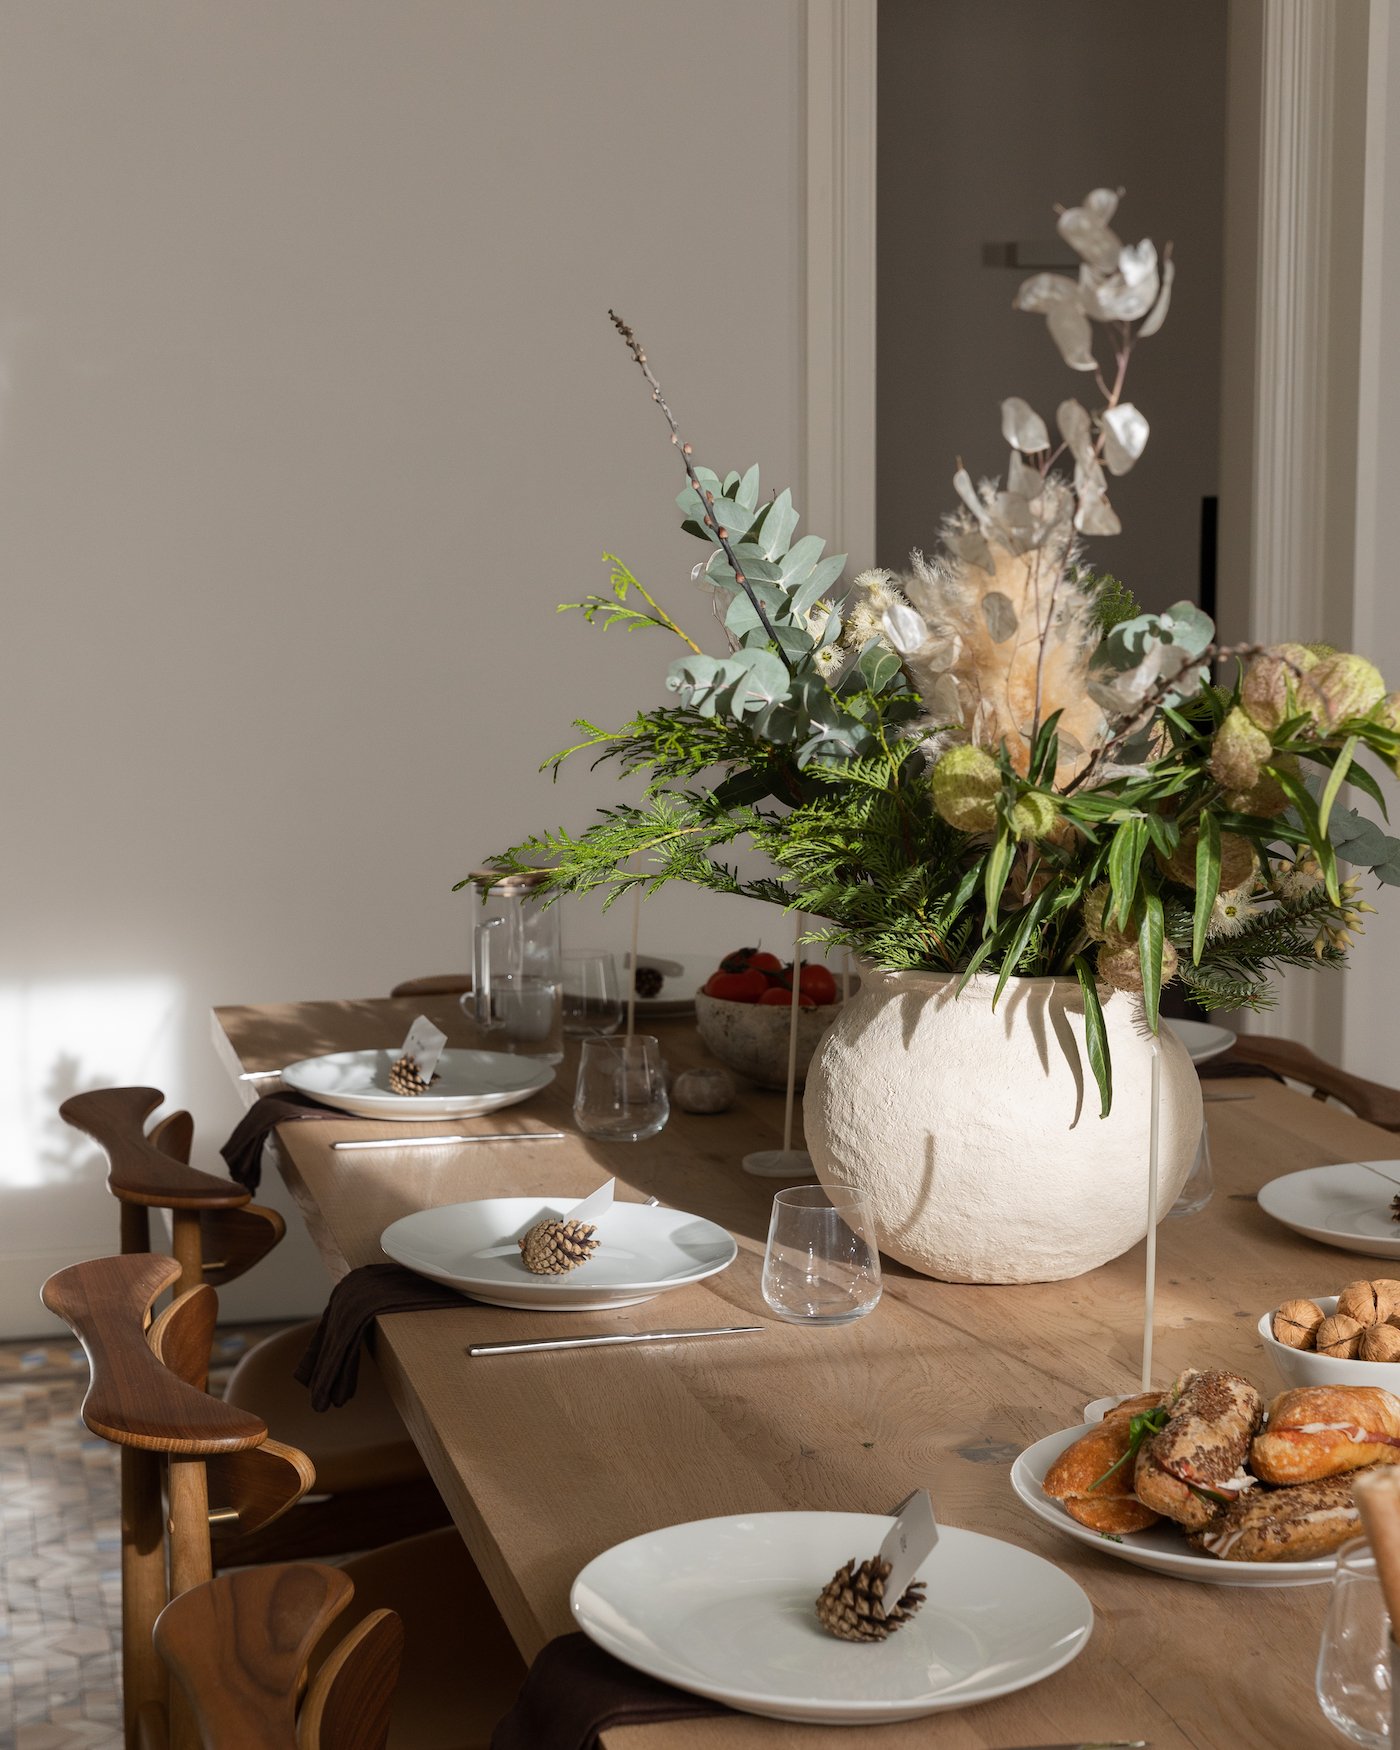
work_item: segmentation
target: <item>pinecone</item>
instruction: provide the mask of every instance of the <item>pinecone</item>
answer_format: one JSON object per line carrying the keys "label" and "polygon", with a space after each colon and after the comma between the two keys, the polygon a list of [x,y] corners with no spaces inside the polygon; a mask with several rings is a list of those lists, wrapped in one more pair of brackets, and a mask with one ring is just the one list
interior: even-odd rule
{"label": "pinecone", "polygon": [[665,982],[663,973],[655,967],[639,964],[635,972],[634,985],[637,996],[645,999],[657,997]]}
{"label": "pinecone", "polygon": [[1391,1199],[1391,1218],[1393,1221],[1400,1222],[1400,1194]]}
{"label": "pinecone", "polygon": [[[395,1061],[391,1067],[388,1078],[391,1091],[400,1095],[415,1095],[427,1092],[431,1083],[421,1075],[415,1057],[406,1054]],[[441,1078],[434,1072],[431,1082],[436,1082]]]}
{"label": "pinecone", "polygon": [[564,1274],[586,1262],[598,1245],[593,1225],[572,1220],[565,1222],[554,1219],[537,1223],[518,1242],[523,1261],[527,1269],[536,1274]]}
{"label": "pinecone", "polygon": [[836,1637],[855,1642],[881,1642],[914,1616],[924,1601],[924,1582],[913,1582],[888,1613],[883,1602],[883,1583],[890,1573],[890,1564],[877,1557],[856,1564],[853,1558],[838,1571],[816,1600],[817,1616],[823,1627]]}

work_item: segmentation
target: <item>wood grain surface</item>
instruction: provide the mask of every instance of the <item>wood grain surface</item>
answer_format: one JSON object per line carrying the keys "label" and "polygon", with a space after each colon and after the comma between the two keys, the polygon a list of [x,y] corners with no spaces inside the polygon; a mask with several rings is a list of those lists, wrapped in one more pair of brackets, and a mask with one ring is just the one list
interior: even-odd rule
{"label": "wood grain surface", "polygon": [[[617,1312],[550,1315],[479,1306],[383,1319],[377,1354],[396,1400],[524,1655],[571,1627],[568,1588],[581,1566],[610,1545],[655,1527],[721,1514],[778,1509],[884,1511],[916,1485],[930,1488],[941,1520],[1034,1549],[1075,1577],[1094,1601],[1097,1625],[1088,1648],[1067,1670],[1018,1695],[914,1724],[878,1728],[881,1749],[999,1750],[1005,1746],[1143,1736],[1158,1750],[1320,1750],[1336,1741],[1313,1697],[1313,1673],[1329,1588],[1245,1591],[1156,1577],[1060,1536],[1027,1513],[1009,1489],[1009,1463],[1026,1444],[1080,1420],[1087,1399],[1137,1388],[1143,1294],[1143,1248],[1072,1282],[1012,1287],[945,1285],[887,1263],[883,1301],[870,1317],[843,1328],[809,1329],[776,1322],[760,1296],[760,1267],[774,1182],[750,1179],[738,1164],[747,1150],[777,1145],[783,1098],[750,1089],[728,1115],[675,1115],[660,1136],[638,1145],[598,1145],[572,1132],[572,1058],[534,1101],[450,1129],[569,1130],[566,1142],[333,1154],[332,1138],[388,1135],[391,1126],[353,1119],[285,1124],[279,1132],[281,1167],[332,1276],[383,1256],[377,1238],[390,1221],[417,1209],[495,1195],[581,1196],[615,1172],[623,1198],[657,1197],[728,1226],[741,1246],[736,1264],[711,1281]],[[1204,1212],[1160,1226],[1155,1372],[1163,1382],[1185,1366],[1238,1368],[1269,1396],[1280,1388],[1253,1328],[1260,1313],[1290,1296],[1327,1294],[1355,1276],[1394,1270],[1292,1235],[1257,1209],[1255,1191],[1278,1174],[1321,1163],[1392,1156],[1395,1137],[1263,1078],[1230,1084],[1241,1097],[1207,1105],[1217,1190]],[[476,1044],[456,1002],[422,997],[216,1010],[215,1043],[230,1070],[273,1068],[321,1051],[398,1045],[417,1012],[427,1012],[457,1044]],[[828,1730],[737,1717],[609,1732],[609,1750],[831,1750]],[[699,1343],[470,1359],[468,1343],[528,1336],[763,1322],[762,1335]],[[656,1028],[674,1070],[706,1059],[692,1025],[671,1021]],[[393,1135],[441,1132],[443,1125],[393,1126]]]}

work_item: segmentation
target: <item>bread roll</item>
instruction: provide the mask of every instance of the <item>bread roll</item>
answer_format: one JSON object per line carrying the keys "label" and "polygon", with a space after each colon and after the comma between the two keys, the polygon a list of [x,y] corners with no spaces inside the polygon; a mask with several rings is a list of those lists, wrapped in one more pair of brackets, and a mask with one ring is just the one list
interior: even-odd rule
{"label": "bread roll", "polygon": [[1262,1400],[1253,1385],[1234,1373],[1207,1370],[1178,1382],[1167,1395],[1172,1410],[1167,1424],[1141,1447],[1135,1466],[1134,1493],[1146,1506],[1194,1531],[1212,1522],[1239,1490],[1239,1473],[1262,1412]]}
{"label": "bread roll", "polygon": [[1352,1496],[1351,1475],[1280,1489],[1254,1489],[1224,1511],[1211,1527],[1190,1536],[1192,1546],[1225,1560],[1257,1562],[1305,1561],[1333,1553],[1344,1542],[1360,1532],[1360,1517]]}
{"label": "bread roll", "polygon": [[1103,1420],[1121,1417],[1129,1419],[1135,1416],[1158,1408],[1164,1402],[1164,1394],[1159,1392],[1145,1392],[1129,1397],[1105,1411]]}
{"label": "bread roll", "polygon": [[[1051,1467],[1042,1484],[1045,1495],[1062,1502],[1070,1516],[1093,1530],[1115,1534],[1141,1530],[1156,1522],[1158,1515],[1138,1502],[1134,1495],[1132,1465],[1119,1463],[1128,1452],[1131,1417],[1111,1415],[1064,1451]],[[1106,1478],[1106,1473],[1118,1463],[1119,1468]],[[1091,1486],[1103,1478],[1098,1489]]]}
{"label": "bread roll", "polygon": [[1278,1396],[1270,1406],[1266,1428],[1253,1442],[1250,1455],[1251,1469],[1265,1483],[1289,1485],[1318,1481],[1378,1463],[1400,1463],[1400,1399],[1380,1387],[1323,1387],[1293,1389]]}

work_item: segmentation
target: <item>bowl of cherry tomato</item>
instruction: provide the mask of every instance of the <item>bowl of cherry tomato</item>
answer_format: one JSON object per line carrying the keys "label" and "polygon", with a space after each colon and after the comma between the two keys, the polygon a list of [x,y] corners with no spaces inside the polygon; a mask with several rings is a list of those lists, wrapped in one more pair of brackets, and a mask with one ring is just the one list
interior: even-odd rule
{"label": "bowl of cherry tomato", "polygon": [[[762,1087],[786,1089],[793,989],[793,967],[759,948],[743,948],[727,954],[696,996],[697,1027],[703,1042],[724,1065]],[[824,964],[803,964],[798,973],[797,1085],[801,1087],[818,1042],[840,1008],[838,983]]]}

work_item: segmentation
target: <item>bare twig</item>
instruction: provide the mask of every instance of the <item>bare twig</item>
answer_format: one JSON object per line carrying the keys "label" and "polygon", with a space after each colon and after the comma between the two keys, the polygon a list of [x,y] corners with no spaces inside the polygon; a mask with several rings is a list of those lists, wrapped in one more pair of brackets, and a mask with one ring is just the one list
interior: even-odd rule
{"label": "bare twig", "polygon": [[679,448],[687,477],[705,509],[704,524],[711,529],[735,576],[786,667],[792,673],[792,664],[763,605],[744,573],[742,565],[729,541],[727,529],[722,525],[714,494],[702,487],[691,458],[693,448],[681,439],[677,422],[662,393],[659,382],[649,366],[646,355],[633,330],[614,310],[609,309],[609,317],[631,352],[652,391],[652,398],[663,412],[671,431],[671,442]]}

